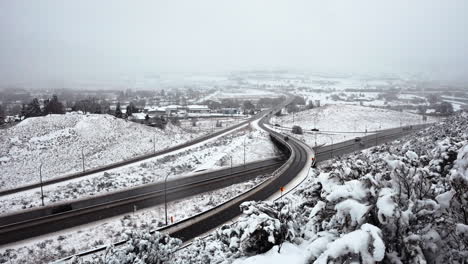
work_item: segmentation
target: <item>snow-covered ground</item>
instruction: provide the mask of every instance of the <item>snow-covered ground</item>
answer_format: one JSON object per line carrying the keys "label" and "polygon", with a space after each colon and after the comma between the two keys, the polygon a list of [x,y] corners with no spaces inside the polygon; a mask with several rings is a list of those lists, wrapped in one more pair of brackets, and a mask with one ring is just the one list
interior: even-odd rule
{"label": "snow-covered ground", "polygon": [[190,130],[168,124],[164,130],[126,121],[109,115],[90,114],[92,115],[67,114],[65,115],[51,115],[40,117],[28,118],[17,125],[0,131],[0,189],[12,188],[16,186],[32,183],[39,181],[39,168],[42,162],[42,179],[48,179],[75,172],[82,171],[82,150],[84,155],[86,169],[102,166],[129,158],[174,146],[193,139],[216,130],[224,129],[229,125],[240,121],[232,119],[225,120],[222,127],[208,127],[202,120],[200,128]]}
{"label": "snow-covered ground", "polygon": [[324,163],[294,192],[275,202],[248,202],[241,205],[242,215],[237,222],[220,227],[208,237],[194,240],[193,244],[175,253],[175,263],[234,263],[238,264],[259,263],[315,263],[319,264],[332,263],[465,263],[468,256],[468,223],[466,218],[468,201],[466,193],[468,187],[468,115],[460,114],[447,120],[399,140]]}
{"label": "snow-covered ground", "polygon": [[246,100],[250,100],[259,99],[263,97],[267,97],[271,98],[280,96],[277,93],[265,90],[246,87],[235,89],[231,87],[227,88],[217,91],[209,96],[202,99],[205,100],[214,100],[231,99]]}
{"label": "snow-covered ground", "polygon": [[[278,117],[273,117],[270,124],[277,124],[282,127],[277,127],[273,126],[272,128],[291,134],[291,129],[293,125],[298,125],[302,127],[304,135],[293,135],[303,140],[311,146],[315,146],[315,142],[319,145],[339,142],[359,136],[363,136],[377,130],[396,127],[403,125],[419,124],[423,122],[420,115],[383,109],[351,105],[340,104],[338,105],[326,105],[321,107],[294,113],[294,123],[293,120],[293,114],[290,114]],[[429,116],[427,122],[434,122],[438,120]],[[314,128],[320,129],[317,133],[310,130]]]}
{"label": "snow-covered ground", "polygon": [[[137,211],[133,213],[74,228],[12,244],[0,247],[0,263],[47,263],[79,252],[88,250],[104,244],[120,241],[124,238],[126,231],[137,230],[141,230],[145,232],[152,230],[164,225],[165,219],[164,204],[150,208]],[[236,184],[228,187],[194,196],[187,199],[168,203],[168,218],[172,216],[175,222],[177,222],[218,205],[242,193],[267,179],[265,175],[244,183]]]}
{"label": "snow-covered ground", "polygon": [[[162,181],[166,175],[171,174],[171,179],[185,175],[198,170],[215,169],[231,165],[231,156],[233,165],[244,164],[244,143],[245,145],[246,162],[260,160],[276,156],[275,149],[266,133],[253,124],[239,129],[227,135],[184,149],[158,157],[149,159],[122,167],[117,168],[101,173],[97,173],[81,178],[44,187],[45,204],[87,197],[152,182]],[[40,190],[33,190],[0,197],[0,214],[42,205],[40,204]]]}

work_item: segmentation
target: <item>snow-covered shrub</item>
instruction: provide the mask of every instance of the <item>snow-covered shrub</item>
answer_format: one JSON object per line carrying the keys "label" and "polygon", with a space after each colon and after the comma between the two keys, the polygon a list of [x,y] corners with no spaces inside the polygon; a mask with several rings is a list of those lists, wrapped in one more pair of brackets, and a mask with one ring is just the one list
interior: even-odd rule
{"label": "snow-covered shrub", "polygon": [[103,257],[95,257],[92,262],[93,263],[111,264],[150,263],[171,263],[172,259],[171,258],[173,251],[178,248],[181,243],[179,239],[172,238],[167,235],[157,232],[153,234],[146,232],[130,232],[126,233],[128,241],[124,245],[116,247],[109,247]]}
{"label": "snow-covered shrub", "polygon": [[228,246],[231,251],[243,255],[253,255],[266,252],[276,245],[280,245],[286,241],[293,241],[299,232],[299,228],[294,220],[294,215],[291,211],[291,206],[286,200],[275,202],[246,202],[240,205],[243,214],[236,223],[230,226],[225,226],[217,231],[216,235],[218,239]]}

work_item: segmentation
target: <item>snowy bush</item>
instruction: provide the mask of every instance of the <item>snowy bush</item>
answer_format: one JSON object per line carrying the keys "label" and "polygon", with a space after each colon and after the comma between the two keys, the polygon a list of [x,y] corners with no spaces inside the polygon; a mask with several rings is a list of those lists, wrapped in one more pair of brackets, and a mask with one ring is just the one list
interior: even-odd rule
{"label": "snowy bush", "polygon": [[[160,264],[165,263],[171,263],[171,257],[174,250],[178,248],[181,243],[179,239],[172,238],[167,235],[157,232],[153,234],[146,232],[127,232],[127,242],[122,246],[114,247],[112,246],[108,248],[103,257],[95,257],[92,261],[92,263],[112,264],[147,263],[156,263]],[[78,263],[78,259],[74,262]]]}

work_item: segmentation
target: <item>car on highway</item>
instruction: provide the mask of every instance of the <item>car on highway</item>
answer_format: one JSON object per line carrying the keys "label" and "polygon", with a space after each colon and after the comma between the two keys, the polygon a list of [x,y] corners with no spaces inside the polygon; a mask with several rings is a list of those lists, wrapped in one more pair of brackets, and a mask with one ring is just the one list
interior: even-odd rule
{"label": "car on highway", "polygon": [[281,126],[278,124],[274,124],[274,126],[279,127]]}
{"label": "car on highway", "polygon": [[354,141],[357,142],[361,142],[362,140],[363,139],[359,137],[355,137]]}
{"label": "car on highway", "polygon": [[316,128],[312,128],[311,131],[318,131],[320,130]]}

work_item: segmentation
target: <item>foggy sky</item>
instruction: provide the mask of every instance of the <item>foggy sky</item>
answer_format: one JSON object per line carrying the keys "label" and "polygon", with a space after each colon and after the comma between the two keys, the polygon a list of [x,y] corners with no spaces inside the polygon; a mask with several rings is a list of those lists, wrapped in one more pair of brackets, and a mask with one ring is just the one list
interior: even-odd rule
{"label": "foggy sky", "polygon": [[424,72],[443,77],[450,76],[454,78],[466,75],[468,63],[468,1],[462,0],[336,0],[282,1],[230,0],[153,1],[81,0],[77,1],[55,0],[5,0],[0,2],[0,82],[15,80],[60,80],[146,72],[194,71],[199,72],[284,69],[314,71],[377,73]]}

